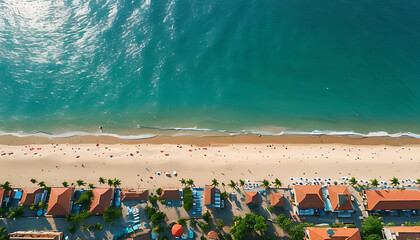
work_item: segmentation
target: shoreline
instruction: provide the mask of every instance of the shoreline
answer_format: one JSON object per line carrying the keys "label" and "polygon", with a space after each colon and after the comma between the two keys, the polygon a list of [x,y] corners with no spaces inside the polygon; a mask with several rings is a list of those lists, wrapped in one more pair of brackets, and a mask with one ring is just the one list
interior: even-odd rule
{"label": "shoreline", "polygon": [[397,146],[420,145],[420,139],[404,135],[396,137],[386,136],[370,136],[348,135],[314,135],[316,134],[278,135],[241,134],[232,136],[228,135],[222,136],[195,136],[191,135],[175,136],[153,136],[148,138],[138,139],[125,139],[114,136],[104,135],[90,135],[80,136],[58,137],[25,136],[5,135],[0,136],[0,145],[18,146],[34,144],[89,144],[93,143],[108,144],[126,144],[130,145],[143,144],[176,144],[202,146],[222,146],[232,144],[302,144],[306,145],[315,144],[326,144],[363,145],[369,145],[376,146],[380,145]]}

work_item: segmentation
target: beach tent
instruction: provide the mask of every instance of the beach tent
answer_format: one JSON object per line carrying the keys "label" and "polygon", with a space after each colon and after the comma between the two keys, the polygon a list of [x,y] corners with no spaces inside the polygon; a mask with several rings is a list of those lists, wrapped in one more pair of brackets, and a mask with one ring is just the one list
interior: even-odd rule
{"label": "beach tent", "polygon": [[171,231],[173,236],[176,237],[181,237],[183,235],[184,231],[183,227],[181,227],[183,226],[179,224],[175,224],[172,228],[172,230]]}

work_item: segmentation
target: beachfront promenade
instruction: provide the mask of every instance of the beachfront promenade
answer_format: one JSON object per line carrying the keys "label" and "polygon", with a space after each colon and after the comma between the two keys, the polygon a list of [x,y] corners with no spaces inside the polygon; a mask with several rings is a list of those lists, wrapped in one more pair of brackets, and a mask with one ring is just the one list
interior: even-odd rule
{"label": "beachfront promenade", "polygon": [[[170,228],[177,222],[183,223],[184,239],[190,239],[205,236],[211,231],[224,235],[231,233],[230,226],[235,225],[233,217],[253,213],[264,216],[266,227],[262,232],[257,231],[257,236],[261,234],[280,237],[289,235],[275,222],[279,215],[284,215],[292,220],[294,225],[306,223],[318,226],[352,227],[361,228],[363,220],[370,216],[381,216],[384,224],[393,223],[398,226],[407,222],[412,223],[419,222],[420,194],[417,181],[393,179],[377,183],[375,178],[368,181],[343,177],[339,179],[308,179],[301,177],[295,177],[290,185],[285,186],[278,180],[271,182],[264,180],[258,181],[242,180],[219,183],[216,178],[206,186],[195,186],[193,179],[180,179],[180,188],[161,188],[150,190],[134,190],[122,189],[111,182],[122,184],[116,179],[110,179],[110,187],[105,187],[101,184],[96,188],[90,189],[86,183],[76,187],[42,188],[21,189],[6,186],[0,190],[2,209],[10,209],[4,216],[10,215],[18,206],[26,208],[23,213],[15,218],[2,218],[0,224],[10,232],[33,230],[42,230],[63,232],[68,239],[118,239],[137,235],[155,237],[161,235],[173,238]],[[102,216],[109,208],[121,210],[122,216],[114,217],[112,225]],[[158,223],[152,221],[148,213],[150,207],[165,214],[164,218]],[[85,211],[92,213],[75,226],[74,232],[70,229],[75,225],[68,216],[81,215]],[[88,206],[82,201],[88,194],[92,193]],[[34,205],[39,206],[41,201],[46,203],[44,207],[33,209]],[[100,231],[92,227],[87,230],[85,226],[93,226],[101,225]],[[410,202],[410,204],[401,204],[401,199]],[[165,227],[157,232],[156,226]],[[381,201],[386,203],[385,207],[381,205]],[[108,179],[99,179],[100,183]]]}

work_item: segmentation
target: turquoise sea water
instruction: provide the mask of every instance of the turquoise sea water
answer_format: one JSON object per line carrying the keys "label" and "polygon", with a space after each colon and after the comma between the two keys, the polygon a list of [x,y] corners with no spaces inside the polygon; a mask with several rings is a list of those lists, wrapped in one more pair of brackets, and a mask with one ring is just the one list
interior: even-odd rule
{"label": "turquoise sea water", "polygon": [[408,132],[420,133],[420,1],[367,0],[363,1],[333,0],[318,1],[312,0],[249,0],[245,1],[197,0],[188,1],[126,0],[103,1],[65,0],[0,0],[0,131],[33,133],[39,131],[54,133],[77,131],[95,132],[100,125],[108,132],[130,131],[137,126],[163,128],[195,128],[234,131],[260,131],[278,133],[285,130],[311,132],[316,130],[368,132],[385,131],[389,133]]}

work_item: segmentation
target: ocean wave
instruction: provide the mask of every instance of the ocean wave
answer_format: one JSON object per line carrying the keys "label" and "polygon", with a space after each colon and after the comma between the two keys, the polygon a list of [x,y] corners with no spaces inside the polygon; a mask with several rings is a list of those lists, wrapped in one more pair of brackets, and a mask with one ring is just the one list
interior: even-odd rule
{"label": "ocean wave", "polygon": [[[282,136],[305,135],[311,135],[342,136],[371,137],[390,137],[394,138],[405,137],[417,138],[420,139],[420,134],[408,132],[404,133],[389,133],[384,131],[374,132],[370,132],[366,134],[349,131],[341,131],[315,130],[311,132],[299,131],[283,131],[279,133],[275,133],[263,131],[244,130],[237,132],[226,130],[221,130],[198,128],[193,127],[191,128],[161,128],[149,127],[148,129],[167,131],[175,131],[169,135],[167,132],[164,134],[149,134],[145,133],[137,135],[122,135],[115,133],[93,133],[77,131],[55,134],[44,132],[31,133],[15,132],[10,132],[0,131],[0,136],[30,137],[62,138],[67,138],[85,136],[89,136],[100,137],[104,136],[117,138],[127,140],[135,140],[152,138],[158,136],[213,136],[205,133],[213,132],[222,133],[227,133],[227,136],[232,136],[244,134],[253,134],[267,136]],[[196,134],[201,132],[204,134]]]}

